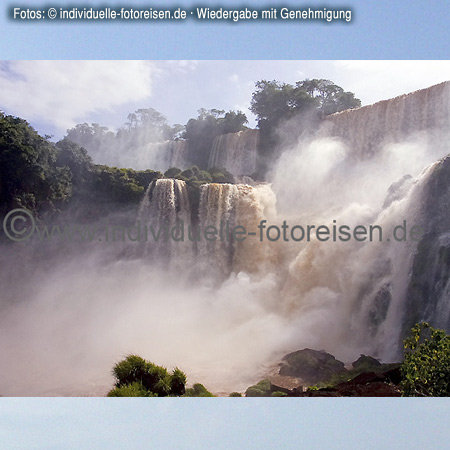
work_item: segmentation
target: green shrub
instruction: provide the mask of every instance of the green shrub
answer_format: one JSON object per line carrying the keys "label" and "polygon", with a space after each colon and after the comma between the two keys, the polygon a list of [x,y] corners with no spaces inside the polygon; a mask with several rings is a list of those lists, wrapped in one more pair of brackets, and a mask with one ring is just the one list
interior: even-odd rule
{"label": "green shrub", "polygon": [[198,166],[195,165],[191,167],[191,169],[195,176],[199,175],[200,171],[201,172]]}
{"label": "green shrub", "polygon": [[187,169],[181,172],[181,176],[186,177],[184,178],[189,179],[195,176],[195,175],[192,169]]}
{"label": "green shrub", "polygon": [[214,167],[210,169],[207,171],[211,174],[212,180],[215,183],[234,183],[234,176],[224,168],[220,168]]}
{"label": "green shrub", "polygon": [[198,383],[195,383],[192,388],[190,388],[186,389],[185,397],[214,397],[214,395],[205,388],[202,384]]}
{"label": "green shrub", "polygon": [[147,361],[137,355],[130,354],[126,358],[115,365],[113,369],[113,374],[117,380],[116,385],[121,386],[132,383],[138,380],[141,381],[143,377],[147,370],[148,365]]}
{"label": "green shrub", "polygon": [[151,393],[143,387],[143,385],[139,382],[132,382],[134,383],[124,385],[119,387],[116,387],[109,391],[107,395],[109,397],[152,397],[158,395]]}
{"label": "green shrub", "polygon": [[433,328],[427,323],[415,324],[412,330],[412,335],[404,341],[405,357],[401,369],[403,380],[401,384],[404,396],[435,396],[437,397],[450,395],[450,336],[446,334],[443,330]]}
{"label": "green shrub", "polygon": [[270,397],[272,393],[271,390],[271,385],[270,381],[266,379],[259,382],[255,385],[251,386],[246,390],[245,395],[247,397]]}
{"label": "green shrub", "polygon": [[[186,374],[176,367],[171,374],[164,367],[156,365],[136,355],[131,354],[114,366],[113,373],[116,379],[116,387],[119,391],[112,390],[110,394],[114,393],[114,396],[127,396],[126,393],[129,392],[133,394],[132,396],[182,396],[185,392]],[[145,395],[139,395],[143,393],[144,391]]]}
{"label": "green shrub", "polygon": [[164,173],[165,178],[166,177],[169,178],[173,178],[181,174],[181,169],[174,167],[170,168]]}
{"label": "green shrub", "polygon": [[199,181],[203,181],[209,183],[211,183],[213,179],[212,178],[211,174],[208,171],[202,170],[200,173],[196,174],[197,178]]}
{"label": "green shrub", "polygon": [[231,397],[242,397],[242,394],[238,392],[233,392],[228,396]]}
{"label": "green shrub", "polygon": [[185,394],[186,374],[179,369],[175,368],[172,373],[170,385],[171,393],[176,396],[181,396]]}
{"label": "green shrub", "polygon": [[284,397],[288,395],[284,392],[280,391],[274,391],[273,393],[272,391],[271,397]]}

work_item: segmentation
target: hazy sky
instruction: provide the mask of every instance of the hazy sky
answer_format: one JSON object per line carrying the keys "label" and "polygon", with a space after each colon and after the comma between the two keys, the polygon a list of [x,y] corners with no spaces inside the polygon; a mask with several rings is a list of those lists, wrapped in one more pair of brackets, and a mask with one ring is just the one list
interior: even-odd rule
{"label": "hazy sky", "polygon": [[255,82],[262,79],[283,81],[291,83],[308,78],[329,78],[346,90],[353,91],[363,104],[369,104],[433,85],[450,79],[450,61],[220,61],[6,61],[0,64],[0,109],[7,113],[25,118],[40,132],[54,135],[57,139],[77,123],[96,122],[114,129],[126,122],[127,114],[139,108],[153,107],[165,115],[171,124],[178,123],[185,124],[190,117],[196,117],[198,108],[239,109],[247,113],[251,126],[255,126],[254,116],[248,110]]}

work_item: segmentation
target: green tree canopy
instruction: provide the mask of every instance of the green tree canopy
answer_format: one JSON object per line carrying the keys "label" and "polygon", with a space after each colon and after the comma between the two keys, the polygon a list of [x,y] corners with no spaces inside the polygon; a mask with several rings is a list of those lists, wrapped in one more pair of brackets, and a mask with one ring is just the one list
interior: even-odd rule
{"label": "green tree canopy", "polygon": [[326,79],[307,79],[305,80],[296,82],[294,86],[290,84],[284,83],[274,80],[272,81],[262,80],[255,83],[255,90],[252,96],[250,109],[257,117],[260,126],[266,122],[273,126],[278,124],[282,120],[286,120],[300,113],[315,113],[320,117],[347,109],[361,106],[361,102],[350,92],[345,92],[343,88]]}
{"label": "green tree canopy", "polygon": [[4,211],[19,206],[25,207],[31,210],[35,210],[43,205],[51,208],[68,199],[71,192],[71,180],[70,171],[65,167],[58,167],[57,162],[58,151],[53,144],[38,134],[25,120],[0,113],[0,208]]}

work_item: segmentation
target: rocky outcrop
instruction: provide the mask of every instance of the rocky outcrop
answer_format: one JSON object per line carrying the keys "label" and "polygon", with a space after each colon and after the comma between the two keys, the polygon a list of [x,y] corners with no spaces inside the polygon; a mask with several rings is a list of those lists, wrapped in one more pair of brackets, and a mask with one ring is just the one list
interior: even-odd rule
{"label": "rocky outcrop", "polygon": [[287,394],[287,396],[294,397],[397,397],[401,396],[400,384],[401,378],[400,370],[398,367],[383,373],[367,372],[363,373],[348,381],[340,383],[333,387],[329,387],[320,389],[311,389],[304,391],[301,389],[294,389]]}
{"label": "rocky outcrop", "polygon": [[385,364],[370,356],[362,355],[351,364],[351,368],[347,369],[343,363],[327,352],[308,349],[304,349],[286,355],[280,364],[279,374],[271,376],[248,388],[245,394],[246,397],[268,397],[279,396],[302,397],[384,397],[401,396],[400,384],[402,380],[399,363]]}
{"label": "rocky outcrop", "polygon": [[280,375],[300,378],[308,385],[326,382],[334,377],[345,373],[346,371],[344,363],[338,360],[332,355],[324,351],[320,351],[312,350],[307,348],[289,354],[283,357],[279,373]]}

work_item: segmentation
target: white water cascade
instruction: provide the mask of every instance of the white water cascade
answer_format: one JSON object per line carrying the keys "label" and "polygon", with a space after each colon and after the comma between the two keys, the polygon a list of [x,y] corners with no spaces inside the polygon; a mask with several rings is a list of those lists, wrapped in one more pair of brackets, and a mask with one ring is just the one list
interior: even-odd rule
{"label": "white water cascade", "polygon": [[237,272],[255,273],[259,271],[263,263],[270,259],[267,246],[258,241],[257,236],[245,236],[244,240],[240,234],[235,240],[232,235],[232,231],[236,226],[247,232],[256,232],[259,222],[272,214],[274,206],[274,196],[269,186],[263,185],[254,187],[243,184],[212,184],[202,185],[199,209],[199,222],[202,227],[213,227],[218,230],[224,229],[224,239],[212,241],[203,240],[198,246],[200,259],[209,269],[223,277],[228,276],[231,271]]}
{"label": "white water cascade", "polygon": [[230,133],[216,137],[214,141],[209,161],[209,168],[215,167],[224,168],[235,175],[251,175],[257,170],[257,150],[259,138],[259,130],[245,130],[237,133]]}
{"label": "white water cascade", "polygon": [[431,145],[442,147],[442,142],[439,138],[443,132],[450,132],[450,82],[445,82],[434,86],[360,108],[341,112],[326,117],[324,130],[326,135],[340,138],[351,150],[352,155],[360,159],[372,158],[383,145],[402,142],[410,138],[417,140],[418,138],[426,140]]}
{"label": "white water cascade", "polygon": [[187,258],[192,257],[192,244],[184,238],[182,241],[179,232],[174,231],[172,236],[171,232],[177,224],[186,225],[190,223],[190,206],[186,184],[184,181],[175,179],[157,179],[150,184],[141,203],[139,210],[138,218],[141,228],[147,228],[147,243],[144,247],[146,253],[150,252],[178,267],[187,262]]}

